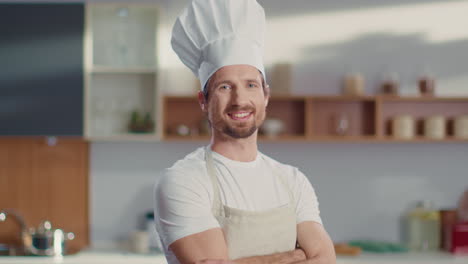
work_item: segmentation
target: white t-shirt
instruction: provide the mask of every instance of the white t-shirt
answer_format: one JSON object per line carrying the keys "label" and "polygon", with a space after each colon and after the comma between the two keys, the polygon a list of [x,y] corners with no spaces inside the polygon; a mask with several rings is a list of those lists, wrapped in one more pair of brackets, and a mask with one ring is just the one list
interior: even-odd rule
{"label": "white t-shirt", "polygon": [[[251,162],[241,162],[231,160],[213,151],[214,164],[219,182],[221,201],[224,205],[234,208],[251,211],[263,211],[285,205],[290,201],[288,193],[278,176],[278,171],[282,174],[294,196],[297,223],[305,221],[314,221],[321,224],[318,201],[314,189],[304,174],[294,167],[280,163],[259,152],[255,160]],[[207,172],[205,160],[205,148],[199,148],[174,164],[171,168],[164,170],[155,187],[155,216],[156,228],[159,234],[168,263],[179,263],[174,255],[168,248],[170,244],[181,238],[210,229],[221,227],[212,213],[213,194],[214,196],[213,185]]]}

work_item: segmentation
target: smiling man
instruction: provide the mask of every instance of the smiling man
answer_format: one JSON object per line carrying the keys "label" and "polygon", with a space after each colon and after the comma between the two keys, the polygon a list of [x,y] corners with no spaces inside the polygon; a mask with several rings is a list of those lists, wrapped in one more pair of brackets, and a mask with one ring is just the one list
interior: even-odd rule
{"label": "smiling man", "polygon": [[264,121],[270,92],[266,81],[263,60],[265,18],[263,8],[254,0],[193,0],[174,24],[172,43],[175,52],[200,80],[202,89],[198,96],[201,109],[206,115],[211,125],[211,141],[209,145],[194,151],[165,171],[155,187],[155,206],[156,226],[162,242],[168,263],[330,263],[336,263],[332,242],[322,225],[316,196],[313,187],[303,173],[296,168],[276,161],[259,151],[257,145],[258,129]]}

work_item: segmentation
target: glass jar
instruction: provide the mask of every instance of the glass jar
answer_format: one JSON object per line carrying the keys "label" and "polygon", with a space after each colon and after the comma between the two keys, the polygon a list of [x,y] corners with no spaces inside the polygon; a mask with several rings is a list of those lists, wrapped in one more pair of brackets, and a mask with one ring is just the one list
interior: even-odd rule
{"label": "glass jar", "polygon": [[407,245],[411,251],[435,251],[439,249],[440,245],[440,216],[439,211],[434,209],[431,201],[420,201],[417,206],[408,213],[407,218]]}

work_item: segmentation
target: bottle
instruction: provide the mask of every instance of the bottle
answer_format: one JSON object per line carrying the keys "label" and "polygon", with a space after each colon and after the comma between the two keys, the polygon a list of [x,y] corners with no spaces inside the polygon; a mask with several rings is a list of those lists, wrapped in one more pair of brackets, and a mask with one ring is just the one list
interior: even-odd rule
{"label": "bottle", "polygon": [[161,252],[163,250],[159,235],[156,229],[155,223],[154,220],[154,212],[150,211],[146,213],[146,230],[149,235],[149,246],[150,250],[155,250]]}
{"label": "bottle", "polygon": [[407,218],[407,244],[410,250],[415,251],[435,251],[439,249],[440,245],[440,216],[439,211],[434,209],[431,201],[420,201],[417,206],[408,213]]}
{"label": "bottle", "polygon": [[420,89],[420,94],[423,96],[433,96],[435,92],[435,80],[432,78],[428,76],[422,76],[418,81],[419,91]]}

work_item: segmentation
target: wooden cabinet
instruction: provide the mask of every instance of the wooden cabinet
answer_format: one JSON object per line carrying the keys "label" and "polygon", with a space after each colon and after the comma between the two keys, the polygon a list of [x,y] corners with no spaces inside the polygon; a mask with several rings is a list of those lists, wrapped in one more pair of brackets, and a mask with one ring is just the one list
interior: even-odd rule
{"label": "wooden cabinet", "polygon": [[8,4],[0,3],[0,131],[0,135],[82,135],[83,131],[83,44],[84,10],[83,4],[59,4],[55,3],[45,4]]}
{"label": "wooden cabinet", "polygon": [[[266,141],[302,141],[325,142],[401,142],[435,142],[468,141],[467,139],[458,139],[453,137],[453,119],[458,116],[468,115],[468,98],[424,97],[346,96],[273,96],[267,108],[267,118],[279,119],[284,123],[284,129],[282,133],[274,137],[259,134],[259,139]],[[207,123],[196,98],[187,96],[165,96],[163,102],[163,140],[206,140],[210,137],[207,133]],[[400,114],[407,114],[414,118],[417,128],[415,137],[409,140],[397,139],[392,136],[391,119]],[[443,115],[447,121],[446,127],[447,137],[439,140],[427,139],[423,137],[422,123],[425,118],[434,115]]]}
{"label": "wooden cabinet", "polygon": [[[85,136],[92,141],[109,140],[115,141],[128,140],[158,140],[158,115],[159,99],[157,85],[157,28],[158,8],[153,4],[131,4],[127,3],[88,3],[86,7],[85,62]],[[129,127],[132,119],[140,123],[151,124],[141,129]],[[146,116],[147,122],[142,121]]]}
{"label": "wooden cabinet", "polygon": [[[0,208],[14,208],[23,215],[29,227],[37,227],[41,221],[50,220],[55,228],[61,228],[68,232],[74,232],[76,236],[75,240],[69,241],[68,245],[72,251],[83,248],[89,244],[88,174],[89,168],[88,162],[89,156],[88,144],[81,139],[63,138],[15,138],[1,137],[0,142]],[[0,243],[12,243],[19,244],[19,227],[13,217],[4,222],[0,222]]]}

